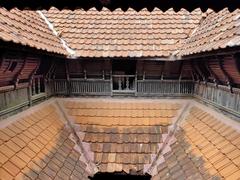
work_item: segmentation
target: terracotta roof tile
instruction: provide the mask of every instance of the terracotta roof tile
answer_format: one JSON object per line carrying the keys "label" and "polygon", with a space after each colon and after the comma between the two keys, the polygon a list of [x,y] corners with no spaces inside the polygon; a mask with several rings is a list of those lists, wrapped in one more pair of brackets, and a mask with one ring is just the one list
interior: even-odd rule
{"label": "terracotta roof tile", "polygon": [[[4,128],[1,128],[1,132],[10,138],[5,138],[5,136],[0,136],[4,141],[0,147],[0,169],[1,179],[11,179],[15,176],[15,179],[47,179],[45,178],[53,179],[58,176],[63,177],[63,173],[67,178],[76,169],[80,169],[82,165],[78,164],[80,155],[74,148],[75,144],[72,140],[68,139],[70,132],[64,127],[64,123],[60,120],[58,113],[53,105],[47,105],[47,106],[27,115]],[[74,176],[81,179],[86,179],[88,175],[85,171],[85,166],[82,167],[82,171]]]}
{"label": "terracotta roof tile", "polygon": [[62,54],[67,54],[60,41],[51,31],[48,26],[36,11],[32,11],[26,10],[21,11],[17,9],[13,9],[9,11],[3,8],[0,8],[0,15],[1,19],[0,26],[0,39],[6,41],[11,41],[20,44],[55,53]]}
{"label": "terracotta roof tile", "polygon": [[239,36],[239,24],[240,26],[239,20],[240,16],[239,15],[240,10],[236,9],[235,11],[230,13],[227,9],[225,9],[217,13],[213,11],[207,11],[207,13],[206,17],[202,19],[200,24],[195,29],[190,36],[186,39],[181,48],[179,55],[189,55],[218,49],[222,49],[228,47],[238,46],[240,45]]}
{"label": "terracotta roof tile", "polygon": [[[99,172],[110,172],[143,173],[147,172],[153,174],[153,179],[209,179],[213,178],[226,179],[235,179],[239,176],[240,162],[240,150],[239,131],[231,126],[227,125],[217,117],[197,107],[193,107],[188,110],[186,118],[179,124],[176,131],[168,142],[170,144],[161,150],[171,127],[180,110],[181,105],[173,103],[161,103],[158,101],[151,101],[144,100],[140,101],[126,100],[122,101],[110,100],[74,100],[64,101],[62,111],[67,112],[66,116],[70,118],[73,124],[73,128],[79,137],[90,159],[97,167]],[[89,164],[82,160],[83,154],[78,150],[76,142],[72,140],[72,134],[69,128],[65,128],[64,120],[59,113],[59,109],[50,103],[39,109],[25,115],[1,130],[10,136],[4,140],[0,146],[0,168],[1,178],[30,179],[58,179],[62,178],[85,179],[89,176]],[[147,169],[161,149],[160,156],[154,166],[155,170],[151,171],[147,171]],[[145,121],[145,117],[153,116],[154,124]],[[19,127],[19,123],[20,125],[27,128],[19,129],[15,132],[13,127]],[[160,117],[160,124],[154,121]],[[101,124],[97,117],[101,116]],[[37,132],[32,131],[33,126]],[[78,119],[79,115],[84,118]],[[14,133],[9,133],[12,129]],[[166,122],[161,119],[167,119]],[[115,120],[111,119],[115,116]]]}
{"label": "terracotta roof tile", "polygon": [[142,171],[145,164],[150,164],[152,160],[151,156],[157,153],[159,148],[159,144],[162,143],[162,134],[167,132],[162,127],[172,124],[172,120],[176,115],[180,107],[178,104],[170,103],[172,104],[147,102],[133,102],[129,101],[119,102],[114,102],[108,101],[102,102],[97,100],[93,102],[80,102],[70,101],[65,103],[65,107],[72,120],[75,120],[75,123],[82,127],[80,132],[85,134],[82,141],[89,144],[91,150],[94,154],[94,162],[99,165],[100,171],[106,172],[123,171],[128,172],[133,170],[136,171]]}
{"label": "terracotta roof tile", "polygon": [[[226,135],[235,134],[234,137],[239,136],[239,132],[216,119],[214,117],[200,109],[195,107],[193,107],[190,111],[189,117],[186,118],[187,120],[183,122],[179,131],[174,135],[177,139],[176,143],[172,144],[171,147],[172,151],[169,155],[165,154],[162,156],[166,159],[164,163],[159,165],[158,174],[152,179],[176,177],[173,169],[176,169],[176,173],[181,175],[181,177],[190,177],[192,178],[196,176],[200,179],[211,178],[220,178],[226,179],[229,177],[237,177],[238,172],[240,167],[239,166],[238,160],[234,161],[233,159],[240,156],[239,152],[239,148],[233,145],[231,140],[226,139]],[[176,168],[177,164],[181,164],[181,166]]]}
{"label": "terracotta roof tile", "polygon": [[164,57],[169,56],[172,51],[176,50],[180,41],[184,39],[188,36],[189,32],[193,30],[199,22],[201,15],[201,10],[196,10],[190,13],[185,10],[181,10],[177,14],[172,8],[165,12],[155,8],[151,13],[144,9],[139,12],[131,9],[125,12],[119,9],[112,12],[104,8],[101,12],[95,9],[91,9],[87,11],[82,10],[68,11],[70,10],[60,11],[53,8],[48,11],[44,11],[44,13],[60,34],[63,39],[67,41],[70,47],[76,50],[76,56],[83,57],[132,57],[153,56]]}

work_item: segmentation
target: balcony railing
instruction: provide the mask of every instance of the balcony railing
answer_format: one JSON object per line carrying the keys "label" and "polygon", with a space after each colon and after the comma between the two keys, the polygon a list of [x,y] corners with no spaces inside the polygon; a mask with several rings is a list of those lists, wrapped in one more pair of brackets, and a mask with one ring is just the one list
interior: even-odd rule
{"label": "balcony railing", "polygon": [[71,79],[68,81],[64,79],[53,80],[54,86],[54,93],[58,95],[111,95],[111,85],[110,80],[98,79]]}
{"label": "balcony railing", "polygon": [[136,86],[135,81],[136,83],[135,76],[136,75],[112,75],[112,84],[113,82],[112,91],[115,92],[132,92],[130,91],[135,92],[136,90]]}

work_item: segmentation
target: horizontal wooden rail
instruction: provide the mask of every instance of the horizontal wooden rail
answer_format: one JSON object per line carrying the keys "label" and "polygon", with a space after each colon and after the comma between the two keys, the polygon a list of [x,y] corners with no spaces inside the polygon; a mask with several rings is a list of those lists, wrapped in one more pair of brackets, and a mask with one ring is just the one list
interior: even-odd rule
{"label": "horizontal wooden rail", "polygon": [[226,111],[228,111],[235,115],[240,116],[240,93],[239,89],[234,88],[232,93],[229,89],[229,88],[221,86],[216,87],[214,84],[209,83],[205,84],[199,83],[195,83],[194,92],[194,96],[199,99],[218,107],[219,109],[223,109]]}
{"label": "horizontal wooden rail", "polygon": [[193,81],[188,81],[168,80],[138,80],[137,83],[137,95],[140,96],[150,96],[154,95],[163,96],[167,95],[170,96],[188,96],[193,94],[194,90],[194,85]]}
{"label": "horizontal wooden rail", "polygon": [[54,93],[58,95],[110,95],[111,93],[110,80],[96,79],[86,79],[88,80],[82,79],[70,79],[69,81],[65,80],[55,80],[53,81],[54,85]]}

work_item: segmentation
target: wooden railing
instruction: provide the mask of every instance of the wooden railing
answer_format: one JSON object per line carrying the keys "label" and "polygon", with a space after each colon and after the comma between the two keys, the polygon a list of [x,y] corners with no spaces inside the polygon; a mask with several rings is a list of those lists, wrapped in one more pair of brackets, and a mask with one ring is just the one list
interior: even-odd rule
{"label": "wooden railing", "polygon": [[194,89],[194,85],[193,81],[188,81],[170,80],[138,80],[137,83],[137,95],[140,96],[153,96],[151,95],[163,96],[167,95],[168,96],[188,96],[192,94],[193,94]]}
{"label": "wooden railing", "polygon": [[55,80],[53,81],[54,85],[54,90],[55,94],[60,95],[111,95],[111,93],[110,80],[96,79],[86,79],[88,80],[82,79],[70,79],[69,81],[62,79],[63,80],[58,79],[60,80]]}
{"label": "wooden railing", "polygon": [[111,93],[110,80],[96,79],[90,79],[86,80],[78,79],[71,79],[70,82],[70,89],[71,89],[70,93],[76,95],[110,95]]}
{"label": "wooden railing", "polygon": [[52,81],[53,85],[53,90],[54,94],[59,95],[67,95],[68,93],[68,87],[67,80],[65,79],[56,79]]}
{"label": "wooden railing", "polygon": [[118,91],[122,92],[126,91],[126,92],[130,91],[134,91],[136,90],[136,86],[135,81],[136,83],[135,76],[136,75],[112,75],[113,88],[111,89],[114,91]]}
{"label": "wooden railing", "polygon": [[45,88],[44,86],[45,84],[44,79],[42,75],[35,75],[32,80],[32,88],[31,86],[32,90],[32,96],[45,92]]}
{"label": "wooden railing", "polygon": [[232,92],[229,90],[231,89],[226,86],[224,86],[218,85],[217,88],[214,84],[210,83],[205,84],[201,83],[195,83],[194,92],[194,96],[208,103],[212,104],[230,112],[231,112],[236,115],[236,114],[240,115],[240,89],[234,88],[233,87]]}

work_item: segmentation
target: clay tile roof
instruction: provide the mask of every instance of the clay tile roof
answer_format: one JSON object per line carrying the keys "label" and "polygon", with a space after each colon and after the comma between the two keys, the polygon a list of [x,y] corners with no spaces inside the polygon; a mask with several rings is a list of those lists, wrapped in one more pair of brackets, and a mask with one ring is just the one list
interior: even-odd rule
{"label": "clay tile roof", "polygon": [[[14,179],[79,179],[84,180],[98,172],[124,172],[132,174],[142,174],[149,173],[153,180],[166,179],[238,179],[240,174],[240,124],[224,116],[194,102],[186,109],[183,101],[149,100],[115,100],[92,99],[66,100],[49,101],[34,107],[12,118],[1,121],[0,126],[0,178],[5,180]],[[179,121],[180,116],[184,118]]]}
{"label": "clay tile roof", "polygon": [[240,46],[240,9],[236,9],[236,10],[230,13],[227,8],[217,13],[213,11],[207,11],[206,14],[201,21],[200,25],[196,27],[196,28],[190,35],[183,44],[180,51],[179,55],[189,55],[218,49],[222,49],[228,47]]}
{"label": "clay tile roof", "polygon": [[188,116],[175,135],[176,141],[171,145],[171,149],[172,150],[162,155],[162,162],[157,165],[157,174],[153,178],[153,180],[166,179],[174,179],[180,177],[183,179],[224,179],[231,180],[239,179],[240,175],[240,132],[231,126],[226,124],[210,114],[197,107],[191,108]]}
{"label": "clay tile roof", "polygon": [[[60,11],[54,8],[40,12],[14,9],[10,11],[0,8],[1,23],[0,30],[0,38],[5,41],[11,41],[55,53],[77,57],[151,57],[170,58],[176,56],[185,56],[230,47],[240,46],[240,37],[239,32],[240,8],[230,13],[226,8],[217,13],[211,10],[204,13],[203,14],[199,8],[191,12],[182,9],[176,13],[172,8],[164,12],[156,8],[150,13],[146,8],[138,12],[130,8],[125,12],[120,9],[111,11],[106,8],[99,11],[94,8],[87,10],[77,9],[73,11],[69,10],[64,10]],[[43,13],[44,18],[39,13]]]}
{"label": "clay tile roof", "polygon": [[100,12],[93,8],[87,11],[79,9],[73,11],[69,10],[64,10],[60,11],[52,7],[49,11],[43,11],[45,15],[54,26],[56,30],[60,33],[62,38],[68,43],[70,47],[76,51],[76,56],[81,57],[166,57],[170,56],[172,52],[178,49],[182,40],[186,39],[191,31],[196,28],[200,21],[202,13],[199,8],[190,13],[183,9],[176,13],[172,8],[164,12],[156,8],[150,13],[146,8],[138,12],[132,9],[129,9],[125,12],[120,9],[117,9],[112,12],[104,7]]}
{"label": "clay tile roof", "polygon": [[50,104],[43,107],[39,108],[33,112],[28,113],[5,127],[0,129],[0,180],[21,179],[43,179],[41,180],[59,178],[67,179],[70,177],[73,179],[79,179],[83,180],[87,178],[89,174],[86,170],[87,165],[80,160],[81,155],[75,148],[75,143],[69,139],[70,131],[65,127],[65,123],[59,115],[59,113],[54,105]]}
{"label": "clay tile roof", "polygon": [[9,11],[3,8],[0,8],[0,40],[9,41],[27,46],[33,47],[37,49],[45,50],[51,52],[59,54],[63,54],[67,55],[67,51],[63,47],[58,37],[55,36],[48,26],[36,11],[23,10],[21,11],[17,9],[13,9]]}
{"label": "clay tile roof", "polygon": [[98,165],[99,171],[104,172],[127,172],[125,173],[134,172],[143,173],[143,172],[147,165],[151,164],[152,158],[158,151],[161,146],[164,137],[168,131],[168,125],[171,125],[180,107],[179,104],[171,103],[163,103],[147,101],[137,102],[139,101],[99,101],[97,100],[92,102],[86,101],[68,101],[65,105],[68,114],[75,123],[79,127],[78,132],[81,133],[82,141],[88,145],[90,150],[94,155],[94,163]]}

